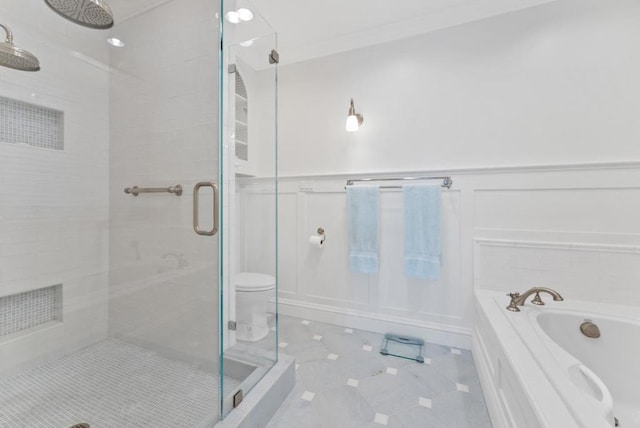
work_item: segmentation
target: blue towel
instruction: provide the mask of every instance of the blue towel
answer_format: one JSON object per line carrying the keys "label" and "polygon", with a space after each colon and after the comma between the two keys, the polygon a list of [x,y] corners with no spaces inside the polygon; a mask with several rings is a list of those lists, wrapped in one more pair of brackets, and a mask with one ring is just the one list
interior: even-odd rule
{"label": "blue towel", "polygon": [[349,245],[349,263],[351,272],[371,274],[378,272],[379,264],[378,254],[379,208],[379,188],[375,186],[349,186],[347,191]]}
{"label": "blue towel", "polygon": [[405,274],[410,277],[435,280],[439,278],[442,261],[442,238],[440,204],[441,190],[440,185],[410,185],[403,186],[404,206],[404,238]]}

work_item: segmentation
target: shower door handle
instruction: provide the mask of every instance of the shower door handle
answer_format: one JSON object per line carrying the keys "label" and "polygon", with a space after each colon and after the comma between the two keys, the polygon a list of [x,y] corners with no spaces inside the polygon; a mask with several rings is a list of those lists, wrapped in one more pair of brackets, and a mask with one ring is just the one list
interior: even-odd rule
{"label": "shower door handle", "polygon": [[[198,235],[209,236],[213,236],[218,232],[219,226],[219,190],[217,185],[212,182],[199,182],[194,186],[193,195],[193,226],[194,230]],[[202,187],[211,187],[213,194],[213,228],[210,230],[201,230],[199,222],[199,192]]]}

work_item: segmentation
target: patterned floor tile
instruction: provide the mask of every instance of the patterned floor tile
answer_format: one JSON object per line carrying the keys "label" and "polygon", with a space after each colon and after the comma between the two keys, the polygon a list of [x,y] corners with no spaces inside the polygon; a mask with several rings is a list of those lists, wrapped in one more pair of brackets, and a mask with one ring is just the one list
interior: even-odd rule
{"label": "patterned floor tile", "polygon": [[[296,387],[266,428],[379,428],[384,425],[393,428],[415,428],[419,427],[440,428],[490,428],[491,426],[470,351],[427,343],[423,348],[425,359],[432,364],[420,364],[410,360],[380,355],[379,351],[384,335],[351,328],[316,322],[304,325],[300,319],[280,316],[280,338],[290,344],[283,352],[294,356],[298,365]],[[310,403],[299,398],[306,391],[312,391],[316,394]],[[327,359],[328,355],[340,356],[336,360]]]}

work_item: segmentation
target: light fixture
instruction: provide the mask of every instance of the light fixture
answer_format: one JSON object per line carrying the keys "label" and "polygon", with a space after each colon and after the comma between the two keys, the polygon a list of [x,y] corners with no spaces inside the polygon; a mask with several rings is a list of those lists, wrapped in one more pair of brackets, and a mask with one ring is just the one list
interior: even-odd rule
{"label": "light fixture", "polygon": [[363,115],[356,113],[354,105],[354,101],[352,98],[350,101],[350,106],[346,123],[346,130],[349,132],[355,132],[359,130],[359,128],[363,123],[364,119]]}
{"label": "light fixture", "polygon": [[250,21],[255,17],[252,11],[246,8],[239,8],[238,10],[226,12],[225,17],[230,23],[237,24],[241,22],[246,22]]}
{"label": "light fixture", "polygon": [[236,11],[241,21],[251,21],[254,17],[254,15],[252,11],[246,8],[241,8]]}
{"label": "light fixture", "polygon": [[107,41],[108,43],[115,47],[119,47],[120,48],[125,46],[125,43],[121,40],[117,38],[113,37],[111,37],[107,39]]}
{"label": "light fixture", "polygon": [[228,11],[225,16],[227,20],[231,23],[236,24],[240,22],[241,21],[238,13],[236,12],[238,11]]}

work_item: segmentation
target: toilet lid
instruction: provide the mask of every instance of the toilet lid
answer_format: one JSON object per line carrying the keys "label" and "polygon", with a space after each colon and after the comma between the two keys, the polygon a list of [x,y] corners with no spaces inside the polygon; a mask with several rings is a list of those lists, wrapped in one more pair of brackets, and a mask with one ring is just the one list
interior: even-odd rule
{"label": "toilet lid", "polygon": [[265,274],[249,272],[243,272],[236,275],[235,279],[236,291],[251,292],[267,291],[275,288],[275,277]]}

